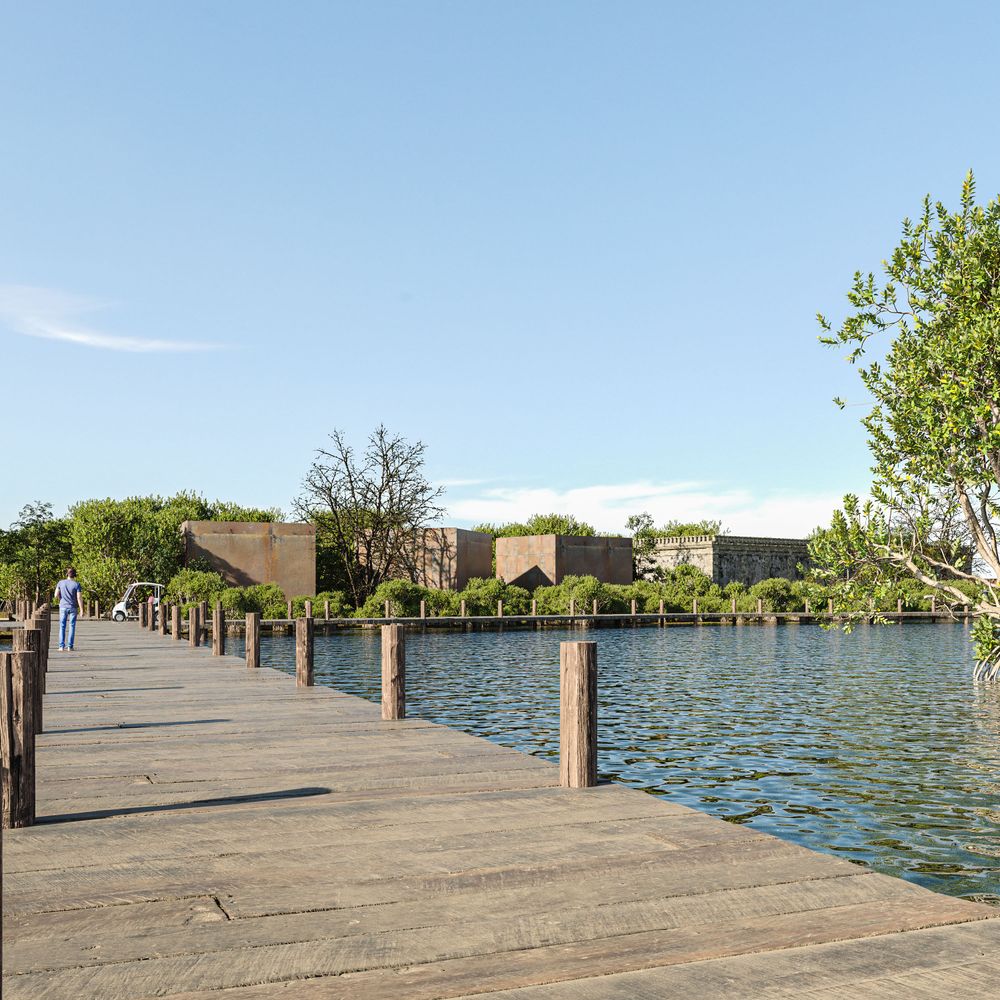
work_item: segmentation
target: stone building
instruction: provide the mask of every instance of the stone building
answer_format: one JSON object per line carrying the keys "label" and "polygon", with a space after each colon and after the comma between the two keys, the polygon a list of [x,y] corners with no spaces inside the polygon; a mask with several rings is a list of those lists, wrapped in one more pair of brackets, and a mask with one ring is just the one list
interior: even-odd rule
{"label": "stone building", "polygon": [[718,535],[658,537],[650,560],[653,566],[669,571],[681,565],[693,565],[721,586],[738,581],[750,586],[765,579],[776,577],[795,579],[800,577],[798,565],[808,566],[809,559],[806,539],[795,539]]}
{"label": "stone building", "polygon": [[632,582],[632,539],[623,537],[595,537],[554,535],[498,537],[496,541],[496,576],[506,582],[532,590],[539,586],[558,584],[565,577],[571,575],[590,575],[605,583],[627,584]]}
{"label": "stone building", "polygon": [[287,596],[312,595],[316,593],[316,533],[314,525],[298,523],[200,521],[185,521],[180,526],[184,544],[185,567],[197,560],[220,574],[231,586],[247,586],[265,583],[276,583]]}

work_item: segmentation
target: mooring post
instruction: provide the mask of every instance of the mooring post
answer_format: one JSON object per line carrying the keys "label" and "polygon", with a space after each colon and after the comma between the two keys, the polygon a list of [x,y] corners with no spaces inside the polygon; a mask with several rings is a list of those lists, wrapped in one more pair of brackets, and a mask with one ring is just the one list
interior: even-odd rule
{"label": "mooring post", "polygon": [[46,692],[46,678],[49,659],[51,632],[51,614],[49,604],[44,603],[36,613],[31,626],[38,630],[40,639],[39,656],[39,679],[40,693],[38,703],[40,721],[41,717],[42,700],[40,695]]}
{"label": "mooring post", "polygon": [[157,631],[157,621],[162,617],[158,603],[151,603],[149,606],[149,614],[148,627],[151,633]]}
{"label": "mooring post", "polygon": [[660,599],[659,604],[659,614],[661,617],[664,616],[665,610],[665,601],[662,599]]}
{"label": "mooring post", "polygon": [[694,597],[692,605],[692,613],[697,616],[698,613],[698,601],[697,597]]}
{"label": "mooring post", "polygon": [[382,720],[395,720],[405,718],[405,642],[403,628],[397,624],[382,626],[381,635],[382,698],[381,707]]}
{"label": "mooring post", "polygon": [[735,614],[737,610],[737,601],[734,596],[731,600],[731,613]]}
{"label": "mooring post", "polygon": [[936,595],[931,595],[931,613],[934,614],[936,613]]}
{"label": "mooring post", "polygon": [[305,606],[305,618],[313,618],[313,601],[308,599],[304,602]]}
{"label": "mooring post", "polygon": [[422,619],[426,618],[426,601],[421,598],[419,608],[419,617]]}
{"label": "mooring post", "polygon": [[199,607],[196,605],[191,605],[189,609],[188,632],[189,630],[189,646],[194,647],[200,646],[200,634]]}
{"label": "mooring post", "polygon": [[168,613],[172,613],[172,605],[168,602],[164,603],[162,601],[159,610],[159,632],[162,637],[168,635]]}
{"label": "mooring post", "polygon": [[199,643],[203,645],[207,643],[208,635],[208,602],[204,600],[199,602],[198,611]]}
{"label": "mooring post", "polygon": [[296,687],[303,687],[314,686],[314,681],[313,655],[314,651],[314,622],[312,616],[296,619],[295,626],[296,672]]}
{"label": "mooring post", "polygon": [[30,665],[34,675],[31,683],[32,705],[31,710],[33,733],[43,732],[43,708],[44,674],[42,632],[36,619],[30,619],[22,629],[13,631],[12,642],[12,654],[24,654],[30,657]]}
{"label": "mooring post", "polygon": [[598,601],[595,597],[592,602],[592,614],[595,618],[598,614]]}
{"label": "mooring post", "polygon": [[633,598],[631,601],[631,613],[633,617],[637,615],[637,600]]}
{"label": "mooring post", "polygon": [[289,600],[288,599],[286,607],[287,615],[287,619],[290,621],[294,619],[293,606],[293,601]]}
{"label": "mooring post", "polygon": [[762,616],[763,612],[763,601],[760,597],[757,600],[757,614]]}
{"label": "mooring post", "polygon": [[537,600],[532,598],[531,607],[531,616],[537,616]]}
{"label": "mooring post", "polygon": [[95,616],[98,620],[101,617],[99,600],[95,600]]}
{"label": "mooring post", "polygon": [[466,599],[462,599],[460,603],[460,617],[466,617]]}
{"label": "mooring post", "polygon": [[327,598],[324,603],[325,620],[329,621],[330,617],[330,602]]}
{"label": "mooring post", "polygon": [[221,656],[225,655],[226,639],[226,622],[225,613],[221,601],[216,601],[214,605],[212,624],[212,655]]}
{"label": "mooring post", "polygon": [[503,606],[503,599],[497,601],[497,618],[503,618],[504,611]]}
{"label": "mooring post", "polygon": [[569,601],[569,614],[570,618],[574,617],[575,613],[575,599],[571,597]]}
{"label": "mooring post", "polygon": [[832,598],[828,598],[828,614],[832,615],[834,612],[834,602]]}
{"label": "mooring post", "polygon": [[391,612],[390,599],[386,599],[384,603],[384,617],[387,621],[391,617],[390,610]]}
{"label": "mooring post", "polygon": [[903,602],[901,598],[897,598],[897,614],[902,614],[903,608]]}
{"label": "mooring post", "polygon": [[36,654],[29,651],[17,651],[10,653],[0,653],[0,751],[2,755],[2,829],[22,828],[32,825],[35,819],[35,739],[36,725],[34,715],[36,699],[35,690],[38,673]]}
{"label": "mooring post", "polygon": [[591,787],[597,783],[597,648],[595,642],[560,642],[560,785],[572,788]]}
{"label": "mooring post", "polygon": [[145,629],[147,625],[148,604],[144,600],[138,604],[138,624],[141,629]]}
{"label": "mooring post", "polygon": [[171,607],[171,628],[172,638],[178,641],[182,639],[182,610],[180,604],[173,604]]}
{"label": "mooring post", "polygon": [[246,614],[245,628],[246,628],[245,645],[246,667],[252,669],[260,668],[260,623],[261,617],[260,612],[251,612]]}
{"label": "mooring post", "polygon": [[810,602],[808,598],[804,598],[804,612],[807,616],[811,613]]}

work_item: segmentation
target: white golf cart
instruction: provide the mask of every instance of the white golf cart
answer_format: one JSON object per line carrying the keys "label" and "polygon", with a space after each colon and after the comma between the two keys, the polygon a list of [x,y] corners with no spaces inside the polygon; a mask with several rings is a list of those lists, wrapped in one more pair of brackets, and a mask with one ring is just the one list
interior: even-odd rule
{"label": "white golf cart", "polygon": [[162,593],[165,589],[165,585],[148,582],[135,582],[130,584],[121,600],[112,609],[112,619],[117,622],[123,622],[130,618],[138,618],[138,606],[140,602],[146,602],[152,593],[154,608],[158,608]]}

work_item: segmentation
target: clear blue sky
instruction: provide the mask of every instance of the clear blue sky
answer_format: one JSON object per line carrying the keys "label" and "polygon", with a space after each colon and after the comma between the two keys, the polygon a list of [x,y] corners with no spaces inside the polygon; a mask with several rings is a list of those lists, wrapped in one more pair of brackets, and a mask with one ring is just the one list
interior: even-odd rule
{"label": "clear blue sky", "polygon": [[427,444],[429,475],[449,485],[446,501],[454,524],[565,508],[619,531],[628,513],[721,516],[735,531],[795,534],[825,520],[837,495],[868,486],[868,458],[857,407],[838,412],[830,397],[862,398],[854,372],[816,340],[815,311],[840,316],[853,270],[878,266],[926,191],[953,204],[970,165],[984,200],[1000,189],[1000,80],[996,60],[1000,7],[994,3],[484,3],[90,3],[11,5],[0,45],[0,90],[5,95],[0,170],[0,382],[4,405],[0,525],[29,500],[50,499],[60,512],[75,498],[196,489],[210,496],[288,508],[315,447],[337,426],[360,442],[378,421]]}

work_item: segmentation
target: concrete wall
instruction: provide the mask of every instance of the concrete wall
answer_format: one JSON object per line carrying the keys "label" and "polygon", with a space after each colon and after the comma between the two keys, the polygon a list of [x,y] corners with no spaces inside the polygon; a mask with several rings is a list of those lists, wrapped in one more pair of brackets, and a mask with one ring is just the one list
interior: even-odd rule
{"label": "concrete wall", "polygon": [[632,583],[632,543],[630,538],[592,537],[557,535],[538,535],[496,539],[496,576],[508,582],[533,591],[536,587],[560,583],[567,575],[591,575],[605,583]]}
{"label": "concrete wall", "polygon": [[798,564],[809,565],[806,539],[790,539],[720,535],[664,538],[657,539],[653,560],[653,564],[669,571],[685,564],[694,566],[710,576],[713,582],[723,586],[731,582],[738,581],[750,586],[765,579],[776,577],[795,579],[799,577]]}
{"label": "concrete wall", "polygon": [[462,590],[472,577],[489,578],[493,575],[492,560],[492,536],[486,533],[451,527],[425,529],[414,556],[416,582],[424,586],[441,589]]}
{"label": "concrete wall", "polygon": [[262,522],[258,523],[203,521],[185,521],[180,526],[185,548],[185,565],[196,559],[205,560],[233,586],[245,586],[263,583],[277,583],[288,597],[316,594],[316,549],[315,526],[304,524]]}

